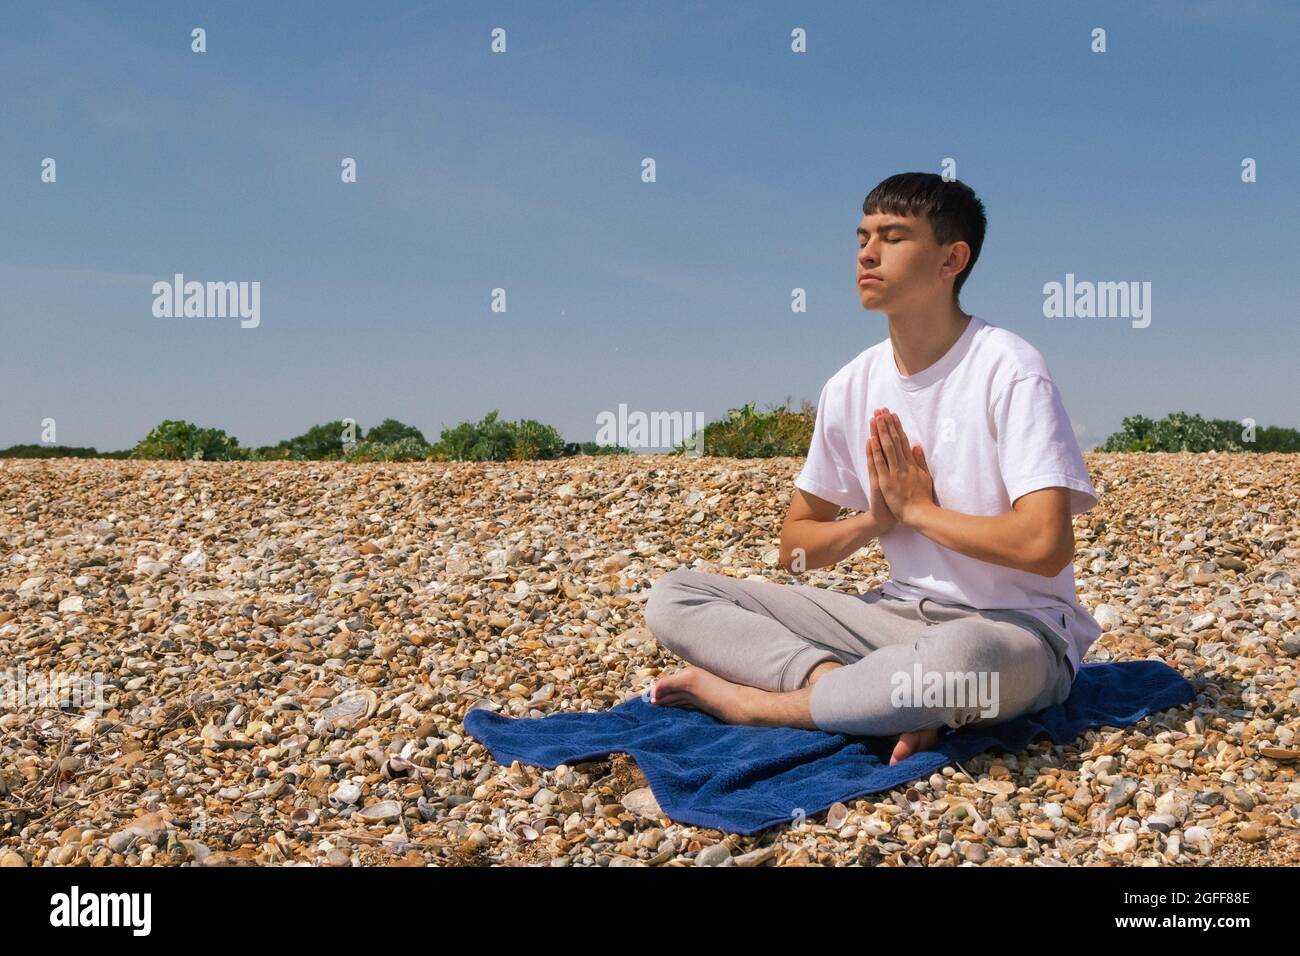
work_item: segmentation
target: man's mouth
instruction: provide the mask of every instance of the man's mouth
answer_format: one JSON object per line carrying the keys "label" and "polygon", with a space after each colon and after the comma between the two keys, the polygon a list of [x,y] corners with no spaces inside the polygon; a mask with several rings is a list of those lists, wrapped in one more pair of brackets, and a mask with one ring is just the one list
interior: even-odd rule
{"label": "man's mouth", "polygon": [[858,284],[862,286],[873,282],[877,283],[883,281],[883,280],[875,276],[865,276],[860,278]]}

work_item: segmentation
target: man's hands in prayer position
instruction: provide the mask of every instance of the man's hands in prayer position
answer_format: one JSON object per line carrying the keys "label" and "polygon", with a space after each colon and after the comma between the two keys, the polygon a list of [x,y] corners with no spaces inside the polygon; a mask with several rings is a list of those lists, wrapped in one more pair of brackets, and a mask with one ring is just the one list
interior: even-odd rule
{"label": "man's hands in prayer position", "polygon": [[1013,501],[1011,511],[998,515],[968,515],[942,508],[936,498],[933,480],[920,445],[911,446],[897,416],[886,409],[877,409],[873,416],[867,457],[871,490],[870,507],[878,522],[902,522],[944,547],[980,560],[1053,578],[1072,563],[1075,545],[1070,510],[1070,488],[1062,486],[1043,488],[1021,495]]}
{"label": "man's hands in prayer position", "polygon": [[1015,497],[1008,512],[995,515],[969,515],[941,507],[937,499],[933,477],[921,445],[911,446],[896,415],[879,408],[872,417],[866,452],[870,485],[868,510],[837,521],[841,506],[796,487],[780,536],[780,565],[797,573],[836,564],[902,522],[939,545],[975,559],[1048,577],[1061,573],[1073,560],[1075,543],[1072,528],[1069,486],[1044,487]]}
{"label": "man's hands in prayer position", "polygon": [[909,525],[914,524],[918,509],[937,504],[933,480],[920,445],[910,447],[897,415],[879,408],[874,412],[870,425],[871,434],[866,452],[871,489],[870,508],[889,529],[897,520]]}

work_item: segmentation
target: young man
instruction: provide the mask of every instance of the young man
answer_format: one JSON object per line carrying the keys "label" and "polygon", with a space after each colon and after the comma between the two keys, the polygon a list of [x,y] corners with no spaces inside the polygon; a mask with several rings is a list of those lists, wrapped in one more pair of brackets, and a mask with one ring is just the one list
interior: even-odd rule
{"label": "young man", "polygon": [[[656,581],[646,608],[647,624],[660,642],[694,665],[660,679],[651,691],[654,703],[700,709],[726,722],[899,738],[890,763],[934,746],[941,728],[1003,721],[1061,702],[1068,696],[1079,662],[1101,629],[1078,601],[1073,573],[1072,517],[1096,505],[1097,498],[1058,390],[1039,351],[1020,337],[961,310],[957,296],[978,257],[986,230],[984,207],[967,185],[931,174],[907,173],[887,178],[866,197],[858,229],[857,279],[862,306],[886,315],[890,337],[860,354],[833,375],[821,392],[812,442],[781,533],[781,564],[795,572],[837,563],[879,537],[891,579],[860,596],[811,586],[756,582],[679,568]],[[841,507],[859,512],[840,520]]]}

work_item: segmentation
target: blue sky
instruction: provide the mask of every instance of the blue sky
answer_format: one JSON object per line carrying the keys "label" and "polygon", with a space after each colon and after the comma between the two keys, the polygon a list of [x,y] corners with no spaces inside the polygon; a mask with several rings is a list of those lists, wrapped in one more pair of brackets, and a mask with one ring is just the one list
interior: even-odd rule
{"label": "blue sky", "polygon": [[[1043,352],[1086,449],[1138,412],[1155,418],[1174,410],[1300,427],[1295,231],[1300,223],[1300,134],[1295,118],[1300,4],[1285,2],[1161,3],[547,3],[5,4],[0,13],[0,445],[40,441],[41,419],[56,419],[60,444],[127,448],[165,417],[222,427],[248,445],[267,444],[349,415],[366,427],[392,415],[426,432],[489,412],[553,422],[571,441],[595,438],[597,413],[618,408],[723,413],[729,406],[816,398],[824,381],[853,355],[888,336],[885,317],[862,310],[852,276],[862,197],[895,171],[937,171],[947,156],[988,207],[989,235],[961,298],[965,309],[1022,335]],[[154,318],[152,284],[178,272],[190,279],[261,282],[261,325],[242,330],[237,319]],[[1078,280],[1152,282],[1152,323],[1138,330],[1123,318],[1044,318],[1042,285],[1070,273]],[[340,182],[341,158],[357,158],[358,183]],[[792,288],[807,289],[808,313],[790,312]],[[192,27],[207,29],[207,53],[190,52]],[[1090,52],[1090,30],[1107,29],[1107,53]],[[489,311],[492,288],[507,289],[507,313]],[[807,30],[808,53],[790,52],[792,28]],[[507,30],[507,53],[489,51],[492,28]],[[39,181],[44,157],[57,160],[57,183]],[[1241,182],[1242,158],[1258,162],[1258,182]],[[655,158],[658,182],[641,182],[641,160]]]}

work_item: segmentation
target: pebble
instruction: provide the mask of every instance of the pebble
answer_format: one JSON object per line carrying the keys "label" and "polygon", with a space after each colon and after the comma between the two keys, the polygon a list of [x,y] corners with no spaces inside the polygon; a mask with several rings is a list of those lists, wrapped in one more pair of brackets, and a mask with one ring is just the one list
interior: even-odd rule
{"label": "pebble", "polygon": [[1119,855],[1133,850],[1137,843],[1137,836],[1130,832],[1118,832],[1107,835],[1101,842],[1100,846],[1107,854]]}
{"label": "pebble", "polygon": [[1138,790],[1138,782],[1130,777],[1121,779],[1110,788],[1107,797],[1107,805],[1112,811],[1126,805],[1131,801]]}
{"label": "pebble", "polygon": [[1236,831],[1237,838],[1248,843],[1253,843],[1261,841],[1265,839],[1265,833],[1263,827],[1257,823],[1253,823],[1247,825]]}
{"label": "pebble", "polygon": [[1109,631],[1122,625],[1123,618],[1120,610],[1108,604],[1103,604],[1096,607],[1093,611],[1094,618],[1104,631]]}
{"label": "pebble", "polygon": [[368,822],[384,822],[397,819],[401,816],[401,804],[396,801],[389,800],[376,803],[362,808],[355,814]]}
{"label": "pebble", "polygon": [[715,844],[701,850],[695,859],[695,866],[718,866],[731,859],[731,852],[725,844]]}
{"label": "pebble", "polygon": [[734,857],[733,861],[737,867],[752,867],[759,866],[774,858],[776,854],[776,847],[770,845]]}
{"label": "pebble", "polygon": [[827,812],[826,825],[829,829],[836,830],[841,829],[849,817],[849,812],[847,806],[841,802],[836,802],[829,807]]}
{"label": "pebble", "polygon": [[1168,833],[1177,827],[1179,821],[1175,816],[1165,813],[1156,813],[1144,819],[1143,824],[1148,829],[1157,832],[1164,833]]}
{"label": "pebble", "polygon": [[663,812],[654,795],[649,787],[643,787],[629,792],[623,796],[621,802],[625,808],[641,818],[657,820],[664,816]]}
{"label": "pebble", "polygon": [[1167,791],[1159,796],[1154,804],[1158,815],[1164,815],[1172,817],[1176,823],[1181,823],[1187,816],[1190,811],[1189,803],[1184,795],[1175,791]]}
{"label": "pebble", "polygon": [[355,804],[360,798],[362,794],[361,788],[356,784],[350,781],[340,784],[330,795],[330,800],[335,803],[344,805]]}
{"label": "pebble", "polygon": [[[368,690],[351,691],[341,695],[321,711],[322,718],[336,725],[345,725],[373,714],[378,705],[377,696],[374,691]],[[340,650],[346,653],[346,646],[341,646]]]}

